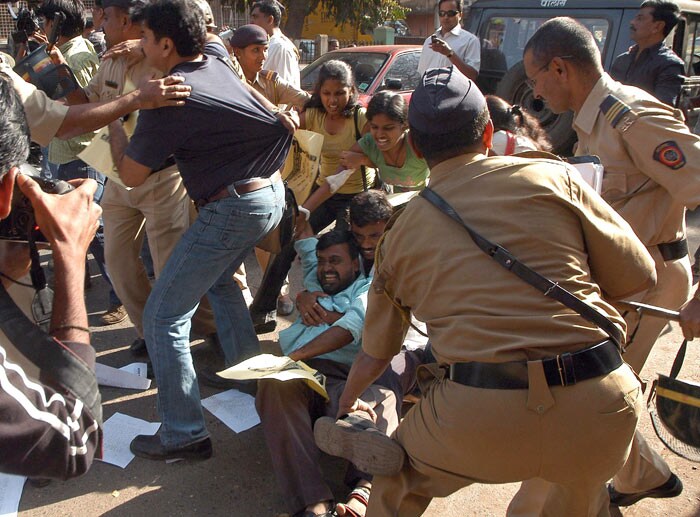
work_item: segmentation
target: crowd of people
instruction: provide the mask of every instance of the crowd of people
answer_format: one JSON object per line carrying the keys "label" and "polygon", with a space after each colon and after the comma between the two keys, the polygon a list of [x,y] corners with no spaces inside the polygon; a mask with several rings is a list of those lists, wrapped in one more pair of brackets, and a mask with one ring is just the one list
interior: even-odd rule
{"label": "crowd of people", "polygon": [[[478,90],[479,40],[461,28],[461,0],[438,0],[440,28],[424,42],[419,68],[423,78],[409,101],[389,90],[376,94],[365,108],[359,104],[352,67],[336,59],[323,63],[312,92],[299,90],[299,53],[280,28],[283,7],[275,0],[253,2],[248,23],[221,40],[209,4],[200,0],[103,0],[93,11],[93,25],[102,31],[107,49],[101,60],[85,36],[85,17],[80,0],[46,0],[38,11],[48,32],[60,12],[63,20],[51,59],[72,69],[77,88],[56,102],[0,61],[0,217],[9,217],[13,196],[25,195],[53,254],[55,293],[48,334],[37,329],[29,303],[38,257],[35,243],[0,242],[0,305],[7,320],[0,321],[0,411],[13,424],[0,426],[0,471],[31,476],[67,478],[84,473],[102,449],[101,408],[83,294],[88,249],[111,287],[106,325],[129,317],[138,335],[130,352],[149,357],[158,390],[159,432],[134,438],[130,450],[141,458],[207,460],[214,451],[200,401],[199,383],[253,393],[276,481],[291,514],[299,516],[421,515],[432,500],[474,483],[523,482],[507,511],[513,515],[609,515],[609,503],[627,507],[646,497],[673,497],[682,493],[682,482],[636,429],[643,406],[643,390],[638,375],[666,322],[621,309],[616,302],[628,298],[680,311],[682,331],[688,340],[700,335],[700,293],[693,294],[684,213],[700,204],[700,139],[688,129],[678,103],[684,64],[662,43],[680,17],[673,2],[645,0],[630,28],[635,45],[605,73],[593,34],[572,18],[554,18],[542,24],[525,46],[523,63],[532,91],[556,113],[573,111],[578,155],[598,155],[605,170],[600,194],[551,151],[553,146],[535,118],[523,108]],[[222,352],[220,371],[261,353],[257,334],[275,330],[277,315],[296,311],[296,321],[279,333],[280,353],[323,374],[326,397],[301,380],[248,382],[226,379],[214,371],[196,371],[190,352],[191,332],[207,336]],[[281,173],[298,128],[323,135],[319,171],[310,194],[291,207]],[[44,147],[47,161],[43,176],[72,182],[74,189],[63,195],[47,193],[18,167],[27,160],[30,140]],[[319,463],[321,451],[348,459],[346,503],[337,503]],[[257,248],[290,210],[298,212],[294,237],[274,255]],[[255,250],[264,277],[254,297],[250,296],[243,261]],[[106,171],[87,164],[83,151],[102,140]],[[290,294],[287,277],[298,255],[304,291]],[[151,258],[153,283],[144,264]]]}

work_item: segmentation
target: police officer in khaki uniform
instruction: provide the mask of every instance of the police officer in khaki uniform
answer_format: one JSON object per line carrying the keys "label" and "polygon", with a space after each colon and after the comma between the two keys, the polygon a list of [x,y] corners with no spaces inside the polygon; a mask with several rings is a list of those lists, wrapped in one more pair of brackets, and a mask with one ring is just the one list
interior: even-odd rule
{"label": "police officer in khaki uniform", "polygon": [[[607,334],[555,300],[546,297],[479,249],[464,229],[419,196],[412,200],[387,234],[378,251],[374,284],[370,290],[361,352],[355,362],[342,397],[340,415],[349,412],[362,391],[401,348],[410,311],[426,323],[434,355],[442,366],[429,383],[424,371],[419,371],[424,395],[403,420],[394,436],[409,457],[393,477],[376,477],[367,515],[421,515],[434,496],[444,497],[473,482],[504,483],[540,476],[553,482],[559,497],[546,506],[547,515],[597,515],[607,508],[605,481],[624,464],[642,406],[641,385]],[[446,200],[467,223],[493,242],[501,244],[526,264],[595,307],[624,331],[624,318],[603,297],[615,299],[647,288],[655,279],[653,261],[627,223],[606,204],[563,162],[507,157],[485,157],[494,133],[484,97],[472,82],[452,68],[428,70],[410,100],[409,125],[416,154],[426,159],[431,170],[431,188]],[[371,449],[380,441],[365,433],[362,447],[352,448],[359,442],[346,438],[348,456]],[[573,361],[567,378],[562,364]]]}
{"label": "police officer in khaki uniform", "polygon": [[269,38],[267,32],[257,25],[250,24],[239,27],[232,36],[230,40],[236,60],[242,69],[246,80],[250,86],[259,92],[275,105],[290,105],[301,109],[310,97],[308,93],[293,86],[280,77],[278,73],[270,70],[264,70],[263,68],[269,46]]}
{"label": "police officer in khaki uniform", "polygon": [[[640,89],[615,82],[603,71],[598,50],[593,37],[585,27],[568,18],[556,18],[542,25],[525,47],[524,64],[536,96],[544,98],[552,111],[559,113],[572,109],[575,114],[574,127],[579,139],[577,155],[598,155],[605,169],[601,196],[627,220],[653,257],[656,265],[657,284],[637,297],[644,303],[677,309],[689,298],[691,282],[684,218],[686,207],[694,208],[700,201],[700,139],[688,131],[680,111],[667,106]],[[659,455],[650,449],[638,432],[629,459],[610,487],[611,502],[625,507],[645,497],[674,497],[682,491],[682,484]],[[653,345],[666,323],[663,319],[639,316],[634,313],[625,315],[628,325],[628,343],[624,359],[639,373]]]}

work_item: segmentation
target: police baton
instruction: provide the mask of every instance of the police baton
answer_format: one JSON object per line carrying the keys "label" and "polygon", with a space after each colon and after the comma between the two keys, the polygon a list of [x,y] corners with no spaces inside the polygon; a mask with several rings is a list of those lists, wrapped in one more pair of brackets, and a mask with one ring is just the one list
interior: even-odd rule
{"label": "police baton", "polygon": [[620,301],[615,303],[623,308],[656,317],[662,318],[676,322],[680,321],[680,316],[679,311],[672,310],[652,305],[631,301]]}

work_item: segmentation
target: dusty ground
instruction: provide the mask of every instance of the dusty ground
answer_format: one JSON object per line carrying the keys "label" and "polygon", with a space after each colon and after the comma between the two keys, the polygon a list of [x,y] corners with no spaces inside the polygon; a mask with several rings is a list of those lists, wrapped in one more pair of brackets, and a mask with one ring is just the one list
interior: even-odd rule
{"label": "dusty ground", "polygon": [[[138,516],[184,515],[273,516],[286,510],[276,488],[260,427],[236,434],[205,410],[214,445],[214,457],[206,462],[165,464],[136,458],[125,470],[96,461],[89,473],[81,478],[65,482],[54,482],[44,488],[25,487],[20,506],[21,516],[66,516],[121,515]],[[685,484],[685,491],[679,497],[669,500],[647,499],[617,514],[632,517],[651,516],[688,517],[700,515],[700,477],[697,470],[700,465],[680,458],[663,446],[654,433],[647,414],[640,423],[645,436],[666,459]],[[434,500],[427,512],[426,516],[483,516],[504,515],[508,502],[517,489],[517,484],[485,486],[478,485],[464,489],[447,498]],[[155,389],[139,392],[105,387],[102,391],[105,420],[117,411],[154,422],[158,420],[155,404]],[[95,345],[101,362],[114,366],[122,366],[133,361],[127,348],[136,335],[128,322],[118,326],[93,328]],[[667,373],[682,337],[676,325],[672,325],[658,342],[641,376],[648,381],[654,380],[657,372]],[[86,293],[91,324],[95,326],[107,303],[106,290],[100,278],[93,274],[93,287]],[[325,458],[324,466],[339,498],[346,494],[342,482],[343,464],[338,459]],[[216,354],[201,340],[194,343],[193,354],[198,369],[216,362]],[[700,350],[692,346],[681,377],[700,381]],[[700,241],[700,214],[693,214],[689,220],[692,253]],[[247,265],[251,289],[259,286],[260,274],[255,261],[248,259]],[[275,334],[262,335],[264,347],[275,347]],[[202,398],[212,395],[217,391],[202,385]],[[293,278],[293,292],[297,292],[298,272]]]}

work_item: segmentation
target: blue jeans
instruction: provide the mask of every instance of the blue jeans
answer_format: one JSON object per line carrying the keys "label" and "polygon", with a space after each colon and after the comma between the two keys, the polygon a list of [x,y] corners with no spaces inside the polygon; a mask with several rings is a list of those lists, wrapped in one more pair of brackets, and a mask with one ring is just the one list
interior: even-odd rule
{"label": "blue jeans", "polygon": [[[104,185],[106,180],[105,176],[79,159],[72,161],[58,166],[56,177],[61,180],[86,179],[84,178],[94,179],[97,183],[97,187],[94,197],[94,202],[100,205],[104,189]],[[93,255],[103,277],[110,287],[109,294],[109,302],[110,308],[122,305],[113,288],[111,281],[105,265],[104,246],[104,236],[102,224],[100,220],[100,225],[96,233],[95,237],[90,244],[89,250]]]}
{"label": "blue jeans", "polygon": [[203,416],[198,385],[189,347],[191,319],[202,297],[206,294],[213,308],[218,334],[228,366],[259,354],[259,343],[241,290],[232,279],[233,274],[260,239],[280,221],[284,206],[284,187],[281,181],[273,185],[239,196],[235,193],[230,197],[210,203],[200,209],[197,219],[177,244],[155,284],[149,297],[144,312],[144,333],[158,388],[158,407],[162,423],[160,434],[162,444],[167,448],[176,448],[195,442],[208,436]]}

